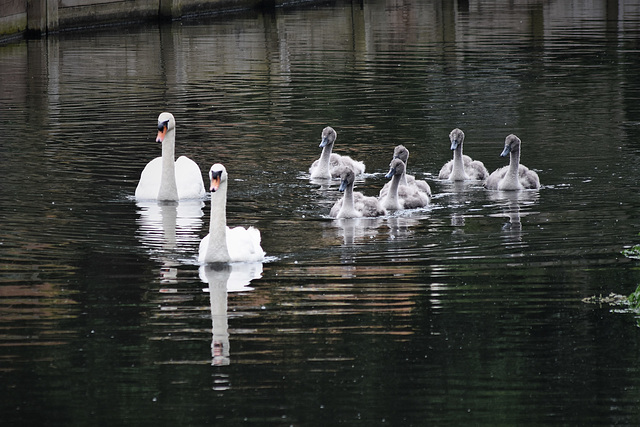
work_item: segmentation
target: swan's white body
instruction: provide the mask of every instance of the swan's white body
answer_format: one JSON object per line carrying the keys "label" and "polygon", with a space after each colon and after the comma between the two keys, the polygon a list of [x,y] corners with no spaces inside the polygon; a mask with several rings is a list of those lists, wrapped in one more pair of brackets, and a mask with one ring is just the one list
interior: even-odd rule
{"label": "swan's white body", "polygon": [[[392,159],[400,159],[404,164],[404,172],[401,173],[398,190],[398,194],[400,198],[409,197],[416,192],[427,194],[427,197],[431,197],[432,193],[430,186],[426,181],[415,179],[415,176],[407,174],[406,171],[409,155],[409,151],[404,145],[399,145],[394,148],[394,154]],[[391,187],[393,181],[388,181],[379,192],[379,198],[382,199],[387,195]]]}
{"label": "swan's white body", "polygon": [[536,189],[540,188],[540,181],[536,172],[528,168],[520,163],[520,154],[521,140],[516,136],[512,134],[506,137],[504,149],[500,155],[501,157],[510,156],[510,161],[509,165],[498,169],[491,173],[485,182],[485,187],[491,190],[510,191],[528,189]]}
{"label": "swan's white body", "polygon": [[365,166],[363,162],[354,160],[347,156],[343,156],[333,153],[332,150],[337,135],[334,129],[330,127],[324,127],[322,134],[322,139],[319,147],[323,148],[320,158],[313,162],[309,170],[310,178],[315,179],[326,179],[339,178],[342,170],[347,167],[353,170],[356,175],[363,174],[365,170]]}
{"label": "swan's white body", "polygon": [[439,173],[439,179],[454,181],[478,180],[483,181],[490,175],[482,162],[473,159],[463,153],[464,133],[459,128],[452,130],[449,136],[451,144],[451,149],[454,153],[453,158],[442,167]]}
{"label": "swan's white body", "polygon": [[209,173],[211,181],[211,214],[209,234],[202,239],[199,246],[199,263],[211,263],[255,262],[264,260],[265,253],[261,247],[261,238],[260,231],[253,227],[246,228],[240,227],[229,228],[226,224],[226,208],[228,175],[223,165],[214,163]]}
{"label": "swan's white body", "polygon": [[385,215],[386,211],[381,207],[377,197],[364,196],[362,193],[353,191],[355,178],[354,172],[350,169],[345,169],[341,174],[341,184],[339,190],[344,192],[343,198],[337,201],[332,208],[330,212],[330,216],[337,219],[346,218],[375,217]]}
{"label": "swan's white body", "polygon": [[390,210],[413,209],[422,207],[426,207],[429,203],[429,195],[415,187],[400,185],[402,176],[405,171],[405,163],[400,159],[395,157],[390,164],[390,169],[386,177],[391,179],[391,183],[388,192],[380,197],[381,205],[384,209]]}
{"label": "swan's white body", "polygon": [[186,156],[182,156],[175,160],[175,120],[172,114],[164,112],[158,118],[158,136],[156,141],[162,143],[162,156],[154,159],[147,164],[143,170],[137,187],[135,191],[135,199],[142,200],[177,201],[183,199],[193,199],[202,198],[206,195],[201,171],[197,164]]}

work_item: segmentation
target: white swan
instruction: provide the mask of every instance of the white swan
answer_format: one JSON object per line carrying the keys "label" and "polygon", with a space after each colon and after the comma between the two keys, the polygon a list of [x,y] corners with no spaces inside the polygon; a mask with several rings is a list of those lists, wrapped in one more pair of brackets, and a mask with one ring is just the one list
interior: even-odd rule
{"label": "white swan", "polygon": [[377,198],[363,195],[362,193],[353,191],[355,178],[355,173],[349,168],[343,168],[341,175],[341,184],[338,191],[344,192],[344,196],[334,204],[330,212],[330,216],[334,218],[349,218],[372,217],[385,215],[386,211],[381,207]]}
{"label": "white swan", "polygon": [[135,199],[140,200],[150,200],[173,201],[184,199],[202,198],[206,194],[200,169],[196,163],[185,156],[180,156],[175,162],[175,119],[171,113],[163,112],[158,116],[158,131],[156,142],[162,143],[162,156],[154,159],[147,164],[141,174],[140,180],[135,191]]}
{"label": "white swan", "polygon": [[321,142],[319,146],[323,148],[320,158],[313,162],[309,170],[311,179],[324,179],[339,178],[340,174],[344,167],[348,167],[352,169],[356,175],[363,174],[365,170],[365,166],[363,162],[354,160],[347,156],[342,156],[331,152],[337,136],[336,131],[331,127],[328,126],[323,129]]}
{"label": "white swan", "polygon": [[[390,164],[390,169],[385,178],[391,178],[391,185],[386,195],[380,197],[382,207],[389,210],[413,209],[429,205],[429,197],[426,193],[421,191],[414,187],[408,186],[401,186],[400,183],[402,175],[405,171],[405,163],[400,159],[395,157]],[[399,193],[402,189],[402,194]]]}
{"label": "white swan", "polygon": [[521,141],[516,135],[512,134],[506,137],[504,149],[499,156],[504,157],[510,154],[510,161],[509,165],[498,169],[491,173],[484,184],[486,188],[492,190],[499,190],[503,191],[529,189],[536,189],[540,188],[540,181],[537,173],[520,164],[520,151]]}
{"label": "white swan", "polygon": [[[408,192],[421,191],[431,198],[432,192],[430,186],[425,180],[416,180],[415,177],[406,173],[406,169],[409,156],[409,150],[403,145],[399,145],[394,148],[394,154],[392,160],[398,158],[405,164],[405,170],[402,174],[399,185],[399,196],[401,197]],[[387,194],[393,181],[388,181],[379,192],[379,198],[384,198]],[[415,187],[411,189],[405,189],[404,186]]]}
{"label": "white swan", "polygon": [[490,175],[482,162],[475,160],[466,155],[463,155],[463,145],[465,136],[462,130],[456,128],[451,131],[449,135],[451,146],[451,150],[454,151],[453,159],[447,162],[441,169],[439,173],[439,179],[454,181],[477,180],[483,181]]}
{"label": "white swan", "polygon": [[224,166],[220,164],[214,164],[209,171],[209,175],[211,183],[211,214],[209,234],[202,239],[199,246],[199,255],[198,259],[201,264],[210,263],[250,262],[263,261],[265,254],[260,244],[261,240],[260,231],[253,227],[246,228],[242,227],[230,228],[226,226],[226,210],[228,175]]}

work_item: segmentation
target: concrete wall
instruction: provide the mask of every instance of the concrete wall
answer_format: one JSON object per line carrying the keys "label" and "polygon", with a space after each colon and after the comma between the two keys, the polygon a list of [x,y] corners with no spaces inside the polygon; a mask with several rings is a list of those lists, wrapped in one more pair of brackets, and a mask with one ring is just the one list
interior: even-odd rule
{"label": "concrete wall", "polygon": [[253,8],[263,6],[274,6],[283,0],[0,0],[0,41],[25,35],[38,36],[62,30],[116,23],[147,21],[157,19],[179,19],[187,15],[210,12]]}
{"label": "concrete wall", "polygon": [[19,33],[25,31],[27,27],[27,0],[0,0],[0,36]]}

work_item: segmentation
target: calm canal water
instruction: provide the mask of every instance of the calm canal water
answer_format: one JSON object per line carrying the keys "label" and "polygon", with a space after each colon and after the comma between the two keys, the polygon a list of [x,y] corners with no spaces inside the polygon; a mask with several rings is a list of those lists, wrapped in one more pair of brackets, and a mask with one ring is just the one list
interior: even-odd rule
{"label": "calm canal water", "polygon": [[[463,2],[371,0],[277,10],[273,13],[224,16],[159,25],[62,34],[45,39],[0,46],[0,115],[2,124],[0,206],[0,393],[2,425],[288,425],[637,424],[640,414],[640,331],[635,313],[581,301],[588,296],[632,293],[640,282],[640,261],[625,258],[620,251],[640,242],[640,6],[631,1]],[[142,167],[160,152],[154,140],[158,113],[171,110],[177,121],[177,154],[192,157],[205,173],[214,162],[224,163],[230,175],[228,223],[258,226],[268,258],[266,263],[221,270],[198,268],[197,245],[208,229],[209,201],[165,205],[136,203],[132,198]],[[430,208],[361,220],[330,220],[327,213],[339,194],[338,182],[316,183],[308,180],[308,166],[319,156],[320,131],[329,124],[339,132],[335,150],[366,162],[368,175],[356,182],[357,191],[374,196],[383,185],[395,144],[404,144],[411,152],[409,172],[429,182],[435,194]],[[466,131],[465,153],[484,162],[490,172],[507,163],[499,157],[506,134],[515,133],[522,139],[522,163],[538,171],[543,186],[540,190],[511,194],[486,191],[477,182],[454,185],[436,179],[440,167],[451,158],[448,135],[455,126]]]}

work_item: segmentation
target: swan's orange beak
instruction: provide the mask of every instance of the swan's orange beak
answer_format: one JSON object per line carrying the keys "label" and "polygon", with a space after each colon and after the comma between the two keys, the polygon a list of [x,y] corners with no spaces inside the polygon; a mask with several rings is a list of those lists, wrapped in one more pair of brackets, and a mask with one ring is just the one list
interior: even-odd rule
{"label": "swan's orange beak", "polygon": [[221,180],[221,175],[216,175],[211,178],[210,191],[213,192],[217,191],[219,187]]}
{"label": "swan's orange beak", "polygon": [[167,132],[167,127],[165,126],[161,126],[163,127],[159,127],[157,137],[155,142],[162,143],[164,139]]}

